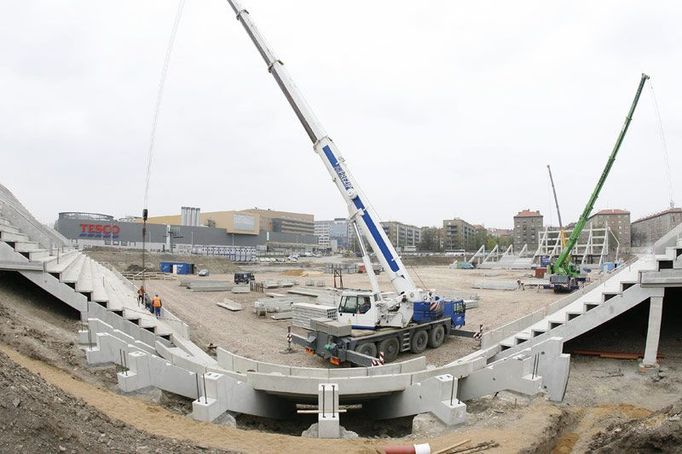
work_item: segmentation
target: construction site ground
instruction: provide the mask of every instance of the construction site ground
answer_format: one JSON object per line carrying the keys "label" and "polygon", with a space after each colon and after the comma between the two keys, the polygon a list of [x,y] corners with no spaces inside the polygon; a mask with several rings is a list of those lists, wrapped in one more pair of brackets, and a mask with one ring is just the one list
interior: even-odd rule
{"label": "construction site ground", "polygon": [[[469,423],[442,433],[429,430],[410,435],[410,420],[366,421],[362,417],[342,416],[342,426],[359,433],[359,439],[326,441],[294,437],[315,421],[308,417],[276,422],[237,416],[237,428],[197,422],[188,417],[191,407],[188,400],[157,391],[124,396],[117,388],[115,367],[89,367],[76,344],[76,333],[80,326],[79,314],[12,273],[1,273],[0,278],[0,444],[0,452],[186,452],[207,451],[270,452],[374,452],[382,446],[428,442],[435,451],[469,439],[469,446],[493,440],[498,445],[486,452],[568,453],[573,452],[678,452],[682,442],[682,427],[680,420],[682,385],[682,355],[678,339],[669,340],[662,349],[661,372],[640,375],[635,361],[573,356],[566,398],[561,404],[549,403],[541,397],[531,398],[507,392],[468,402]],[[227,294],[189,292],[172,281],[149,281],[162,294],[166,305],[189,324],[199,346],[211,342],[240,354],[274,362],[326,367],[316,359],[300,354],[281,355],[287,323],[258,319],[249,308],[235,314],[214,305]],[[555,300],[555,294],[531,291],[472,291],[466,284],[496,271],[451,270],[444,267],[420,267],[416,270],[428,287],[469,290],[480,295],[480,306],[467,314],[469,325],[482,323],[493,328]],[[454,338],[438,351],[429,351],[428,363],[446,363],[477,348],[474,340]],[[255,270],[259,279],[304,279],[284,270],[271,271],[265,266]],[[243,336],[262,331],[263,340],[273,336],[261,349],[249,349]],[[343,275],[346,286],[365,287],[366,276]],[[228,295],[236,301],[252,302],[256,295]],[[509,279],[526,273],[505,272],[494,278]],[[311,279],[331,279],[330,275],[317,275]]]}
{"label": "construction site ground", "polygon": [[[258,318],[254,312],[254,301],[269,298],[263,293],[234,294],[230,292],[194,292],[179,286],[179,280],[148,280],[146,286],[148,291],[159,294],[167,308],[190,325],[193,340],[200,345],[205,346],[211,343],[243,356],[275,363],[282,362],[309,367],[328,367],[320,359],[306,355],[300,347],[294,354],[285,354],[287,327],[291,324],[290,320],[273,320],[270,316]],[[445,294],[479,295],[479,307],[467,311],[465,329],[477,332],[481,324],[486,329],[492,329],[519,318],[556,300],[558,296],[551,291],[531,289],[508,291],[473,289],[472,285],[483,280],[490,281],[496,280],[513,281],[531,276],[529,271],[467,270],[450,269],[446,266],[423,266],[410,270],[421,277],[424,287],[437,289]],[[333,287],[332,275],[324,272],[321,266],[311,266],[310,261],[307,266],[301,264],[248,266],[242,269],[253,271],[258,282],[273,281],[295,281],[304,289],[306,281],[321,282],[327,287]],[[439,349],[428,349],[425,353],[428,364],[443,365],[469,353],[478,348],[478,342],[472,338],[452,337]],[[343,274],[343,281],[346,288],[365,289],[370,288],[366,274]],[[229,311],[215,304],[226,298],[241,303],[244,309],[238,312]],[[190,277],[194,279],[206,279],[233,282],[233,274],[211,274],[208,278]],[[381,289],[386,292],[393,290],[385,272],[381,273],[378,278]],[[264,290],[268,293],[286,294],[287,289],[275,288]],[[414,356],[405,352],[400,358],[408,359]]]}

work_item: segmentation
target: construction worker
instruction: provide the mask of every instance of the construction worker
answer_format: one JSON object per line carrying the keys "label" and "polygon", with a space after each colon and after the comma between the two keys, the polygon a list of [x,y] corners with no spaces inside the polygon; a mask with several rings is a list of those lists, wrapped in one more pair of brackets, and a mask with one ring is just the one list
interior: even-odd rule
{"label": "construction worker", "polygon": [[141,286],[138,290],[137,295],[138,293],[138,299],[137,297],[138,305],[141,305],[144,301],[145,290],[143,286]]}
{"label": "construction worker", "polygon": [[156,295],[152,298],[152,306],[154,310],[154,312],[157,318],[160,318],[161,309],[162,305],[161,299],[158,294],[154,294]]}

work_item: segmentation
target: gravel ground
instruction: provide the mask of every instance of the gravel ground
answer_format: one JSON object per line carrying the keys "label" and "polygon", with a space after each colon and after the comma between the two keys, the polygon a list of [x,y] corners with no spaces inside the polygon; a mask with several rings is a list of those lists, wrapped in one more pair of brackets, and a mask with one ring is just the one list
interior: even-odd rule
{"label": "gravel ground", "polygon": [[[166,307],[190,325],[193,340],[203,347],[211,343],[247,357],[277,363],[285,362],[308,367],[325,367],[326,363],[301,351],[291,354],[282,353],[286,346],[285,338],[290,321],[275,321],[269,318],[257,318],[253,311],[253,304],[257,299],[266,298],[265,294],[253,292],[243,295],[226,292],[192,292],[178,285],[177,281],[157,281],[147,281],[147,289],[161,296]],[[444,266],[412,267],[413,277],[418,275],[426,288],[434,288],[446,294],[480,295],[480,306],[467,312],[467,330],[476,331],[481,324],[487,329],[495,328],[557,300],[558,296],[551,291],[521,290],[508,291],[471,289],[472,284],[482,280],[516,280],[529,276],[528,272],[480,270],[454,270]],[[322,281],[329,286],[333,285],[332,276],[321,272],[321,268],[303,264],[254,267],[257,281],[277,280],[293,280],[302,285],[308,280]],[[470,353],[478,348],[478,342],[470,338],[451,337],[441,348],[434,350],[428,349],[425,354],[428,363],[438,365],[445,364]],[[363,274],[348,274],[343,276],[345,287],[350,288],[369,288],[367,276]],[[231,312],[217,306],[216,302],[222,302],[226,297],[243,304],[244,310],[240,312]],[[382,290],[391,291],[392,286],[383,272],[378,278]],[[232,281],[232,274],[212,274],[209,279]],[[400,358],[404,360],[417,356],[404,352]],[[271,289],[277,293],[286,293],[285,289]],[[303,276],[292,276],[297,270]]]}

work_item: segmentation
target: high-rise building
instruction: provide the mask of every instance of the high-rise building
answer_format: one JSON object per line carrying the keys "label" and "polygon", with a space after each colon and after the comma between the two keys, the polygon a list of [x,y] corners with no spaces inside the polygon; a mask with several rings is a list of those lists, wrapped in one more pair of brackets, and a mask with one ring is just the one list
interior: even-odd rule
{"label": "high-rise building", "polygon": [[633,247],[638,247],[651,246],[660,238],[682,222],[682,208],[676,207],[633,221],[631,225],[631,241]]}
{"label": "high-rise building", "polygon": [[336,218],[332,220],[315,221],[315,234],[318,239],[319,248],[333,251],[340,250],[346,250],[351,248],[351,228],[350,224],[346,218]]}
{"label": "high-rise building", "polygon": [[478,230],[477,227],[459,218],[453,218],[455,219],[443,220],[443,235],[444,247],[446,252],[460,250],[464,249],[470,251],[477,249],[480,245],[476,246],[476,235]]}
{"label": "high-rise building", "polygon": [[529,250],[535,250],[538,246],[539,232],[543,230],[543,215],[538,211],[533,211],[526,209],[521,211],[514,216],[513,244],[516,251],[521,251],[524,245],[527,245]]}
{"label": "high-rise building", "polygon": [[385,222],[381,222],[383,229],[391,242],[398,252],[415,252],[421,240],[421,228],[416,226],[404,224],[396,221],[387,221]]}

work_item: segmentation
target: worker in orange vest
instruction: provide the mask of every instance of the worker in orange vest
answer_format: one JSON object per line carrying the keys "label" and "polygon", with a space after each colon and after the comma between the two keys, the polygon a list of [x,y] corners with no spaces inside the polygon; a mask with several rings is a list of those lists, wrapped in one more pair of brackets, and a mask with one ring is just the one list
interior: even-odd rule
{"label": "worker in orange vest", "polygon": [[157,318],[160,318],[160,312],[162,305],[161,299],[158,294],[154,294],[156,295],[152,298],[152,306],[154,310],[154,312]]}

